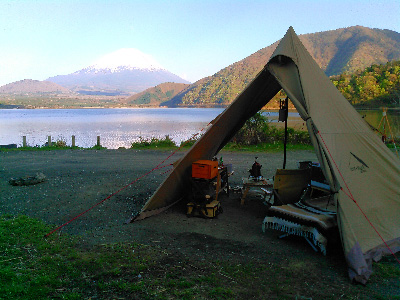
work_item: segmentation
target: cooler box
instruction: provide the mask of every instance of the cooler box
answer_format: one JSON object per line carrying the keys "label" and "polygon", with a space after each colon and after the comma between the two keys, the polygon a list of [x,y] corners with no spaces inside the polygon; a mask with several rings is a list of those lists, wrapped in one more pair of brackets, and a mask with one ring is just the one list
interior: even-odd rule
{"label": "cooler box", "polygon": [[204,160],[200,160],[192,163],[192,176],[193,178],[212,179],[216,177],[218,173],[218,161]]}

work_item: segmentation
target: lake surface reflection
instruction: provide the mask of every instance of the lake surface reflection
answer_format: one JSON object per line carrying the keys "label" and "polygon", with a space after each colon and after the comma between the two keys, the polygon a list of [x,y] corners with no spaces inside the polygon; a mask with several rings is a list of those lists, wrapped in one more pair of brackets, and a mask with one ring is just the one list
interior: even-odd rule
{"label": "lake surface reflection", "polygon": [[116,149],[120,147],[130,147],[132,142],[138,141],[140,137],[147,138],[154,137],[158,138],[168,136],[179,145],[181,141],[186,140],[199,131],[218,115],[224,109],[194,109],[180,108],[158,109],[137,108],[133,109],[36,109],[0,110],[0,144],[22,144],[22,136],[26,136],[28,145],[32,146],[45,144],[47,136],[51,136],[53,141],[62,140],[66,141],[67,145],[71,145],[71,136],[75,135],[76,145],[82,147],[93,147],[97,141],[97,136],[101,136],[101,145],[110,149]]}
{"label": "lake surface reflection", "polygon": [[[38,145],[43,146],[47,141],[47,136],[51,136],[53,141],[62,140],[66,141],[67,145],[71,145],[71,136],[76,135],[76,145],[82,147],[91,147],[96,144],[97,136],[101,136],[101,145],[110,149],[116,149],[120,147],[130,147],[131,143],[140,139],[140,137],[148,139],[152,137],[162,138],[168,135],[178,145],[183,141],[187,140],[197,133],[222,112],[223,108],[131,108],[127,109],[18,109],[14,110],[0,109],[0,144],[13,144],[22,145],[22,136],[26,136],[28,145],[33,146]],[[378,127],[382,117],[382,111],[377,110],[373,111],[359,111],[371,125]],[[400,111],[388,111],[388,118],[395,136],[400,136],[399,126],[400,122]],[[276,121],[277,112],[264,112],[271,121]],[[298,117],[298,113],[290,113],[289,118]]]}

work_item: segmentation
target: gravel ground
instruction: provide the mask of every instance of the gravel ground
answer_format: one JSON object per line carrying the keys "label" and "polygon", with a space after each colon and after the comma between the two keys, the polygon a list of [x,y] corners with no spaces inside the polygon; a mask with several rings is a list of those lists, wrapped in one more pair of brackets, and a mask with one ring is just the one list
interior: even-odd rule
{"label": "gravel ground", "polygon": [[[187,219],[184,213],[184,208],[178,206],[158,216],[127,225],[122,225],[131,217],[133,212],[139,210],[143,204],[153,193],[166,176],[171,166],[152,172],[141,179],[137,180],[169,156],[171,152],[166,151],[134,150],[100,150],[18,151],[1,153],[0,177],[1,181],[0,211],[4,213],[24,214],[41,219],[56,226],[63,224],[129,184],[129,186],[64,227],[62,231],[83,236],[92,244],[129,240],[133,237],[150,238],[146,232],[145,228],[157,230],[176,232],[184,231],[203,233],[238,240],[252,241],[257,238],[250,232],[259,233],[261,226],[260,220],[265,216],[258,208],[260,196],[256,193],[250,194],[245,208],[239,205],[239,194],[233,192],[229,199],[225,198],[222,203],[225,213],[216,220],[205,220],[198,218]],[[262,166],[262,174],[267,178],[272,177],[276,169],[281,167],[283,159],[282,154],[261,154],[230,152],[222,152],[224,163],[232,163],[235,173],[230,178],[230,187],[241,186],[241,177],[246,177],[256,155]],[[8,184],[9,178],[31,176],[39,172],[46,176],[46,182],[28,186],[13,186]],[[297,168],[297,162],[303,160],[316,160],[315,155],[309,151],[296,151],[288,154],[287,168]],[[178,152],[162,165],[169,164],[180,158],[184,153]],[[232,219],[230,212],[237,209],[240,217]],[[234,224],[233,228],[221,229]],[[168,222],[168,227],[160,224]],[[223,227],[215,230],[213,226]]]}
{"label": "gravel ground", "polygon": [[[0,186],[1,190],[0,211],[4,213],[22,214],[41,219],[57,227],[65,223],[131,183],[133,183],[118,193],[62,228],[61,231],[81,235],[90,244],[96,244],[135,240],[146,242],[167,238],[175,233],[197,233],[230,240],[252,242],[266,238],[260,233],[262,219],[265,215],[260,200],[260,195],[256,190],[249,194],[245,207],[240,207],[239,203],[240,193],[234,193],[222,199],[224,213],[214,220],[207,220],[199,218],[186,218],[185,207],[178,205],[157,216],[126,225],[124,223],[131,218],[133,212],[138,211],[168,174],[170,166],[153,172],[137,181],[136,180],[151,170],[172,153],[167,151],[135,150],[61,150],[59,151],[33,151],[1,152]],[[222,154],[225,163],[231,163],[235,172],[230,178],[230,187],[240,186],[242,177],[246,177],[255,157],[253,153],[223,152]],[[281,167],[283,158],[281,153],[274,154],[258,154],[258,161],[263,165],[262,174],[267,178],[272,177],[276,169]],[[39,171],[47,177],[44,183],[28,186],[11,186],[8,182],[9,178],[17,177],[34,176]],[[297,162],[303,160],[315,160],[315,155],[309,151],[298,151],[288,153],[287,168],[297,168]],[[169,164],[180,158],[184,153],[178,152],[164,164]]]}
{"label": "gravel ground", "polygon": [[[293,238],[277,239],[279,233],[272,230],[263,234],[261,227],[265,212],[260,195],[256,190],[250,193],[244,206],[240,206],[240,193],[231,193],[229,198],[225,196],[221,200],[224,212],[215,219],[187,218],[185,214],[185,205],[177,205],[156,216],[132,223],[125,224],[152,194],[165,177],[170,166],[151,173],[137,182],[133,182],[148,172],[172,153],[167,151],[131,150],[78,150],[1,152],[0,179],[0,213],[23,214],[40,219],[57,227],[67,222],[132,182],[134,183],[62,228],[60,232],[80,235],[83,239],[84,246],[128,241],[157,246],[179,254],[204,260],[210,257],[218,260],[253,261],[269,259],[271,263],[276,260],[284,260],[293,255],[324,266],[324,276],[349,284],[345,263],[340,249],[326,256],[314,252],[304,239]],[[276,169],[282,167],[283,153],[258,153],[222,152],[224,163],[232,163],[235,173],[230,178],[230,187],[240,186],[242,177],[246,177],[256,155],[262,166],[262,174],[267,178],[272,177]],[[39,171],[47,177],[45,182],[29,186],[13,186],[8,183],[9,178],[15,177],[34,176]],[[316,160],[315,154],[310,151],[294,151],[288,153],[287,168],[297,168],[297,161]],[[179,151],[167,164],[172,163],[184,154]]]}

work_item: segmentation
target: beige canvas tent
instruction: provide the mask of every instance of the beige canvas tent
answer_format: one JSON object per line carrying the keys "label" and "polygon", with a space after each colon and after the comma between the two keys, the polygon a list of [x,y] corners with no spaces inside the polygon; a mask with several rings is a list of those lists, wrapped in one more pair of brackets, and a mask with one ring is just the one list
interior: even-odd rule
{"label": "beige canvas tent", "polygon": [[265,67],[225,111],[217,118],[206,132],[177,164],[173,171],[144,206],[136,219],[141,219],[162,211],[181,199],[189,181],[191,163],[199,159],[212,159],[242,126],[246,120],[266,105],[279,90],[284,90],[307,125],[308,130],[319,161],[336,199],[339,229],[351,279],[364,283],[368,280],[372,270],[371,266],[372,260],[379,260],[382,255],[400,251],[400,162],[397,158],[370,129],[360,116],[330,81],[304,47],[292,28],[289,29]]}

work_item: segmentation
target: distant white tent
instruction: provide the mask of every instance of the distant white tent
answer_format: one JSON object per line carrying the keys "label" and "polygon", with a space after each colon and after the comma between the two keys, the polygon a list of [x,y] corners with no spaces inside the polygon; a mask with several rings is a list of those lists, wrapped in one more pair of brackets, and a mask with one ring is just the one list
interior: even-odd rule
{"label": "distant white tent", "polygon": [[216,119],[208,130],[176,165],[173,171],[144,206],[136,219],[140,219],[162,211],[181,199],[189,183],[191,163],[199,159],[212,159],[243,125],[245,121],[267,104],[279,90],[283,89],[289,97],[306,124],[321,167],[334,195],[337,205],[339,231],[349,269],[350,278],[363,283],[367,281],[372,271],[372,260],[378,261],[384,254],[394,253],[400,250],[400,162],[373,132],[355,110],[330,81],[304,47],[291,26],[277,47],[266,66],[225,111]]}

